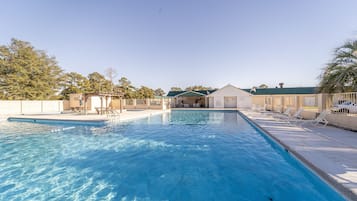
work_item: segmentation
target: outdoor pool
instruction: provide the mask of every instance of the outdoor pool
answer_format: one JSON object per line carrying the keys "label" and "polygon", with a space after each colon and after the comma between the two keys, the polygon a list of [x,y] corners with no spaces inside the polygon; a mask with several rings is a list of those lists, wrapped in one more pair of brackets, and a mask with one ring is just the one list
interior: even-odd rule
{"label": "outdoor pool", "polygon": [[314,200],[318,201],[329,200],[345,200],[341,196],[265,135],[253,127],[235,111],[172,111],[172,112],[143,119],[121,123],[111,123],[101,126],[63,124],[16,122],[0,121],[0,200],[175,200],[179,201],[222,200],[257,201]]}

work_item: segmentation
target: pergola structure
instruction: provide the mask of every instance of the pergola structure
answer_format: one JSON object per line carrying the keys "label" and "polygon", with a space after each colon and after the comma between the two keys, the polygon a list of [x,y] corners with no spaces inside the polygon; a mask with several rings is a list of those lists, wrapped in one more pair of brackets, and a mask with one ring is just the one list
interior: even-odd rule
{"label": "pergola structure", "polygon": [[195,91],[188,91],[178,94],[174,97],[174,102],[175,100],[176,107],[206,107],[205,98],[205,94]]}
{"label": "pergola structure", "polygon": [[[108,112],[108,100],[109,98],[118,97],[120,100],[120,113],[122,113],[123,109],[122,99],[123,95],[123,93],[119,92],[106,93],[102,92],[96,92],[94,93],[84,93],[84,102],[85,114],[87,114],[87,102],[89,97],[95,96],[99,96],[100,97],[101,105],[98,114],[102,115],[105,113],[103,112]],[[105,107],[103,104],[103,99],[105,99]]]}

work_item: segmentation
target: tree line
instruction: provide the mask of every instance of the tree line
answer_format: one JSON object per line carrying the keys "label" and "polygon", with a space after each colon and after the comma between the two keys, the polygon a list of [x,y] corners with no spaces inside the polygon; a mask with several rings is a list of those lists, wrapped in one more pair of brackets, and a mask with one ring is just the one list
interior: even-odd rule
{"label": "tree line", "polygon": [[154,96],[162,96],[166,93],[160,88],[155,90],[145,86],[138,88],[134,87],[126,77],[121,78],[115,82],[117,72],[112,68],[107,68],[104,75],[98,72],[90,73],[87,77],[75,72],[66,73],[58,64],[55,58],[47,55],[44,51],[35,49],[29,42],[13,39],[10,44],[0,46],[0,99],[5,100],[33,100],[56,99],[68,99],[70,93],[92,93],[101,92],[105,93],[120,92],[124,93],[124,98],[154,98]]}
{"label": "tree line", "polygon": [[[98,72],[90,73],[87,77],[75,72],[65,73],[63,69],[59,66],[55,58],[47,55],[45,51],[35,49],[29,42],[19,40],[15,39],[11,39],[10,45],[0,45],[0,99],[5,100],[33,100],[56,99],[68,99],[69,94],[74,93],[116,92],[120,92],[124,94],[124,98],[152,98],[155,96],[162,96],[166,93],[160,88],[155,90],[145,86],[138,88],[134,87],[126,77],[122,77],[116,81],[117,72],[111,68],[106,69],[105,75]],[[319,88],[321,92],[329,93],[336,92],[348,92],[357,90],[357,40],[349,41],[336,49],[332,61],[327,64],[319,78],[320,78]],[[196,85],[185,88],[185,90],[210,90],[214,88]],[[171,91],[184,91],[179,87],[172,87]],[[267,88],[266,84],[258,87],[261,88]]]}
{"label": "tree line", "polygon": [[[135,98],[139,99],[152,98],[165,95],[165,91],[160,88],[154,90],[146,86],[136,87],[125,77],[121,77],[118,81],[116,78],[118,73],[114,68],[106,68],[104,75],[98,72],[91,73],[86,76],[76,72],[65,72],[58,64],[55,58],[47,55],[45,51],[35,49],[29,42],[16,39],[11,39],[10,45],[0,45],[0,100],[46,100],[69,99],[69,94],[78,93],[115,93],[119,92],[123,94],[124,98],[130,99]],[[190,86],[185,90],[208,90],[212,89],[211,87],[197,86]],[[173,90],[183,90],[177,87],[173,87]]]}

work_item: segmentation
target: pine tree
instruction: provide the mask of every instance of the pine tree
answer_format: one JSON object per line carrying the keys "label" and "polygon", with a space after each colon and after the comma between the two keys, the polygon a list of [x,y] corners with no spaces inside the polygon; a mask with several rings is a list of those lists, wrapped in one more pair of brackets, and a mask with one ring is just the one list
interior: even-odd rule
{"label": "pine tree", "polygon": [[0,99],[19,100],[35,100],[50,99],[56,96],[61,87],[60,85],[63,74],[63,70],[58,65],[54,57],[50,57],[43,51],[35,49],[30,43],[12,38],[10,46],[0,46]]}

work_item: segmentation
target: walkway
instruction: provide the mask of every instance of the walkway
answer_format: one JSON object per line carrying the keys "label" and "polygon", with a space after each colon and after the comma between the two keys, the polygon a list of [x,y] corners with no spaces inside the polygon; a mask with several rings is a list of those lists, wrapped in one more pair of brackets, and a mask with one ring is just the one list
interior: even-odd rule
{"label": "walkway", "polygon": [[352,200],[357,200],[357,132],[348,131],[333,127],[328,126],[324,128],[322,125],[314,126],[308,123],[298,126],[289,124],[288,122],[280,119],[274,118],[271,115],[252,111],[240,111],[244,114],[286,147],[289,151],[293,153],[313,169],[326,180],[330,182],[333,186]]}

